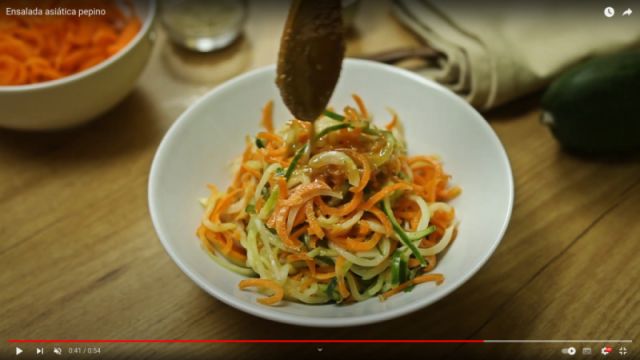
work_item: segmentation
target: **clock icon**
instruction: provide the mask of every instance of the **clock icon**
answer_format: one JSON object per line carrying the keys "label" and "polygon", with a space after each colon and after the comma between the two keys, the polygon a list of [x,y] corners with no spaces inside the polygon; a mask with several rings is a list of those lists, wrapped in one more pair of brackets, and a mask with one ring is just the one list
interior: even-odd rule
{"label": "clock icon", "polygon": [[612,7],[606,7],[604,10],[604,15],[609,18],[614,16],[615,12],[614,8]]}

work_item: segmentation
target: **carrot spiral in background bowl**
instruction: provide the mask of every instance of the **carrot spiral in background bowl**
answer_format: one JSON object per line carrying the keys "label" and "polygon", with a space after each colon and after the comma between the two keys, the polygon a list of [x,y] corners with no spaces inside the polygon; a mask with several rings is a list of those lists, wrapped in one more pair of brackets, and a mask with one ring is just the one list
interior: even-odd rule
{"label": "carrot spiral in background bowl", "polygon": [[[102,0],[84,1],[59,1],[11,1],[3,4],[5,8],[22,9],[38,7],[44,15],[11,15],[4,11],[0,15],[0,86],[23,85],[43,82],[62,78],[77,73],[101,63],[125,47],[136,35],[142,26],[130,3],[125,10],[118,6],[118,2]],[[77,14],[80,9],[97,9],[104,10],[104,15],[84,16],[46,14],[45,11],[53,11],[58,8],[75,9]]]}

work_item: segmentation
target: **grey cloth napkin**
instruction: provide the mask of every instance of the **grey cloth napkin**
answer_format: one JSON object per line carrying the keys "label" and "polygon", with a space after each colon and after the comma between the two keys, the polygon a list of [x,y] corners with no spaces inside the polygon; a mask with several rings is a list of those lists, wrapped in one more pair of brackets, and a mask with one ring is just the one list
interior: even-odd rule
{"label": "grey cloth napkin", "polygon": [[437,61],[436,66],[429,67],[419,73],[446,86],[468,100],[472,105],[481,110],[487,110],[519,97],[539,90],[566,69],[590,57],[617,52],[626,49],[640,47],[640,5],[636,2],[636,11],[627,16],[623,15],[627,8],[634,9],[633,2],[616,1],[614,9],[616,13],[611,17],[605,16],[604,9],[610,5],[600,2],[517,1],[501,2],[485,2],[433,0],[395,0],[392,7],[394,15],[428,44],[444,54]]}

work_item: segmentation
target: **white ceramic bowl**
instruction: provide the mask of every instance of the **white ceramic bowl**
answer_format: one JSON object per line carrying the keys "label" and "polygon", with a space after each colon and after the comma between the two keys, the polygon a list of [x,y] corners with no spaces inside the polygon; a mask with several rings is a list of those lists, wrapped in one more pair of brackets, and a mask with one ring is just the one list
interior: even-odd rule
{"label": "white ceramic bowl", "polygon": [[56,80],[34,84],[15,86],[0,86],[0,108],[2,112],[0,119],[0,127],[25,130],[41,130],[65,128],[80,124],[92,119],[105,112],[122,100],[132,90],[150,55],[153,41],[151,30],[156,11],[156,0],[137,0],[133,2],[137,14],[142,20],[142,28],[131,42],[118,53],[99,64],[81,72]]}
{"label": "white ceramic bowl", "polygon": [[446,171],[453,175],[452,181],[463,188],[463,194],[453,202],[460,222],[458,236],[434,271],[445,274],[445,282],[440,286],[430,283],[417,286],[412,292],[402,293],[382,302],[377,298],[346,306],[328,305],[308,305],[290,302],[274,307],[258,304],[254,293],[237,289],[242,277],[219,266],[202,250],[195,234],[203,210],[197,199],[208,196],[207,183],[215,183],[223,190],[230,182],[229,162],[243,152],[245,135],[259,132],[260,109],[269,100],[275,100],[275,117],[280,125],[291,117],[282,102],[274,82],[275,67],[271,66],[252,71],[227,82],[208,93],[181,115],[165,136],[154,158],[149,179],[149,203],[152,220],[160,240],[174,261],[200,287],[223,302],[248,313],[268,319],[292,324],[323,327],[360,325],[394,318],[422,308],[446,296],[465,282],[482,267],[498,245],[508,225],[513,203],[513,182],[509,161],[499,140],[485,120],[469,105],[450,91],[413,73],[389,66],[361,60],[345,60],[341,77],[331,102],[336,109],[352,103],[351,94],[356,92],[363,98],[378,124],[389,121],[388,106],[396,110],[405,126],[409,152],[413,154],[438,154],[442,156]]}

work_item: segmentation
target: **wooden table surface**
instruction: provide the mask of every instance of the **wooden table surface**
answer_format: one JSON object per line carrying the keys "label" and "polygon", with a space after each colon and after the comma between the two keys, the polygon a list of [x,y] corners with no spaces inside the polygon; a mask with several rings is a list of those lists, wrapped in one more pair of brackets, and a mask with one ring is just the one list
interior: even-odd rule
{"label": "wooden table surface", "polygon": [[[540,110],[535,96],[485,114],[508,152],[515,176],[516,200],[511,223],[502,243],[486,265],[469,282],[444,299],[416,313],[384,323],[353,328],[327,329],[304,328],[271,322],[242,313],[212,298],[187,278],[168,257],[153,231],[147,206],[147,182],[151,159],[166,129],[189,104],[217,84],[244,71],[275,62],[284,10],[253,2],[243,40],[227,50],[211,55],[195,56],[172,48],[160,31],[153,56],[134,93],[106,115],[81,128],[51,133],[28,133],[0,130],[0,334],[2,339],[129,339],[269,339],[412,338],[497,339],[637,339],[640,331],[640,168],[638,159],[589,159],[565,154],[538,120]],[[141,344],[137,345],[102,345],[102,355],[136,354],[137,358],[160,358],[188,354],[211,358],[257,358],[272,350],[283,356],[338,356],[348,350],[376,358],[385,352],[461,358],[481,354],[489,358],[545,358],[555,358],[565,344],[327,345],[271,345],[213,344],[199,345]],[[362,6],[355,21],[359,32],[350,38],[348,54],[359,55],[402,45],[415,45],[418,41],[390,16],[385,6]],[[630,343],[631,358],[640,355],[640,348]],[[5,343],[1,354],[13,354],[15,348]],[[24,345],[31,353],[36,345]]]}

